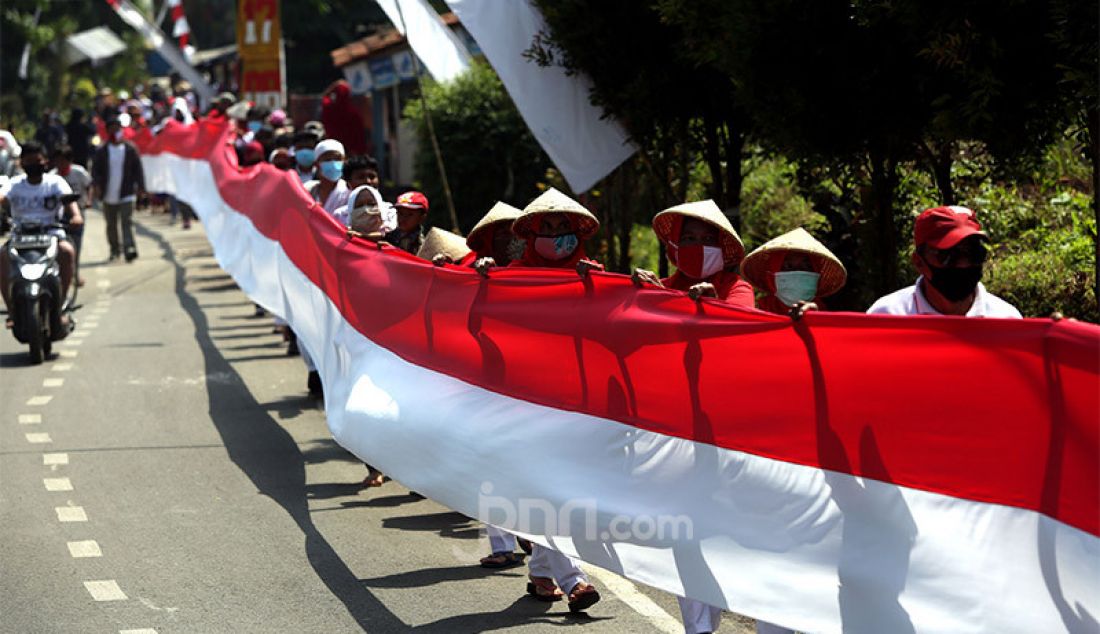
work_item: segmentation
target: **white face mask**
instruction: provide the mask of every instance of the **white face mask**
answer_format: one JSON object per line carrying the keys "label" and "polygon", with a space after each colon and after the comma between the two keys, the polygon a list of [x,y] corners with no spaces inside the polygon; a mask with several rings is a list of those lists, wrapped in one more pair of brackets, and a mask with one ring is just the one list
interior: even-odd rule
{"label": "white face mask", "polygon": [[820,275],[815,272],[797,271],[774,272],[774,280],[776,291],[776,297],[785,305],[789,307],[800,301],[811,301],[816,297]]}

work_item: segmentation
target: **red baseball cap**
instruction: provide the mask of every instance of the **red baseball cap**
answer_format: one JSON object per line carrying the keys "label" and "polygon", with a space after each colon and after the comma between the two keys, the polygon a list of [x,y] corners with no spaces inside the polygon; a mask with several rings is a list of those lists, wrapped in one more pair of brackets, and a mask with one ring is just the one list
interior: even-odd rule
{"label": "red baseball cap", "polygon": [[410,191],[402,194],[398,197],[394,207],[400,207],[416,209],[422,209],[426,211],[429,209],[429,202],[425,195],[416,191]]}
{"label": "red baseball cap", "polygon": [[982,230],[973,210],[960,206],[943,206],[925,210],[916,219],[914,227],[914,242],[917,247],[927,244],[937,249],[948,249],[953,247],[965,238],[976,235],[988,240],[988,235]]}

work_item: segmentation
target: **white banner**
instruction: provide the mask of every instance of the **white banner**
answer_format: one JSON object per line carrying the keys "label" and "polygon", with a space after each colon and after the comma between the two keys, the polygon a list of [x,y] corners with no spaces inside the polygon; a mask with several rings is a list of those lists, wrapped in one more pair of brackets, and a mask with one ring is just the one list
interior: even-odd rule
{"label": "white banner", "polygon": [[425,0],[377,0],[398,31],[406,35],[410,45],[435,80],[442,82],[449,81],[469,68],[470,57],[459,39]]}
{"label": "white banner", "polygon": [[568,76],[561,67],[541,67],[523,55],[546,25],[540,13],[526,0],[501,2],[494,0],[446,0],[448,4],[474,38],[501,79],[531,131],[575,192],[586,191],[633,154],[637,150],[628,140],[625,132],[617,122],[601,118],[603,113],[589,102],[590,83],[584,76]]}

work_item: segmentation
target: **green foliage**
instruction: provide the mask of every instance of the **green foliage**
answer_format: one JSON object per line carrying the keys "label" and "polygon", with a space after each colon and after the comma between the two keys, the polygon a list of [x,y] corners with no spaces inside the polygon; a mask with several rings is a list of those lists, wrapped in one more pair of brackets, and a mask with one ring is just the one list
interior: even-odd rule
{"label": "green foliage", "polygon": [[[537,186],[551,164],[529,131],[494,71],[486,63],[475,63],[467,73],[444,85],[425,81],[425,96],[445,163],[462,230],[466,233],[499,200],[521,208],[539,193]],[[432,203],[432,219],[437,226],[449,226],[442,188],[420,99],[409,101],[403,116],[415,126],[419,140],[415,166],[418,184]]]}
{"label": "green foliage", "polygon": [[825,228],[826,220],[798,191],[795,179],[797,167],[781,157],[766,157],[758,156],[747,161],[742,193],[742,227],[741,236],[748,251],[777,236],[799,227],[816,234]]}

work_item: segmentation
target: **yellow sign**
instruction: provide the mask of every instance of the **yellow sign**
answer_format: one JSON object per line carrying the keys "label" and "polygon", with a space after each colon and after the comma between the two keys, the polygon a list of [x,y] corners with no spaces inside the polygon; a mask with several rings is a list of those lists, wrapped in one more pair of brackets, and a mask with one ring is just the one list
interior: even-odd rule
{"label": "yellow sign", "polygon": [[237,43],[239,59],[242,67],[240,82],[240,88],[243,98],[271,108],[284,107],[285,97],[283,54],[279,0],[238,0]]}

